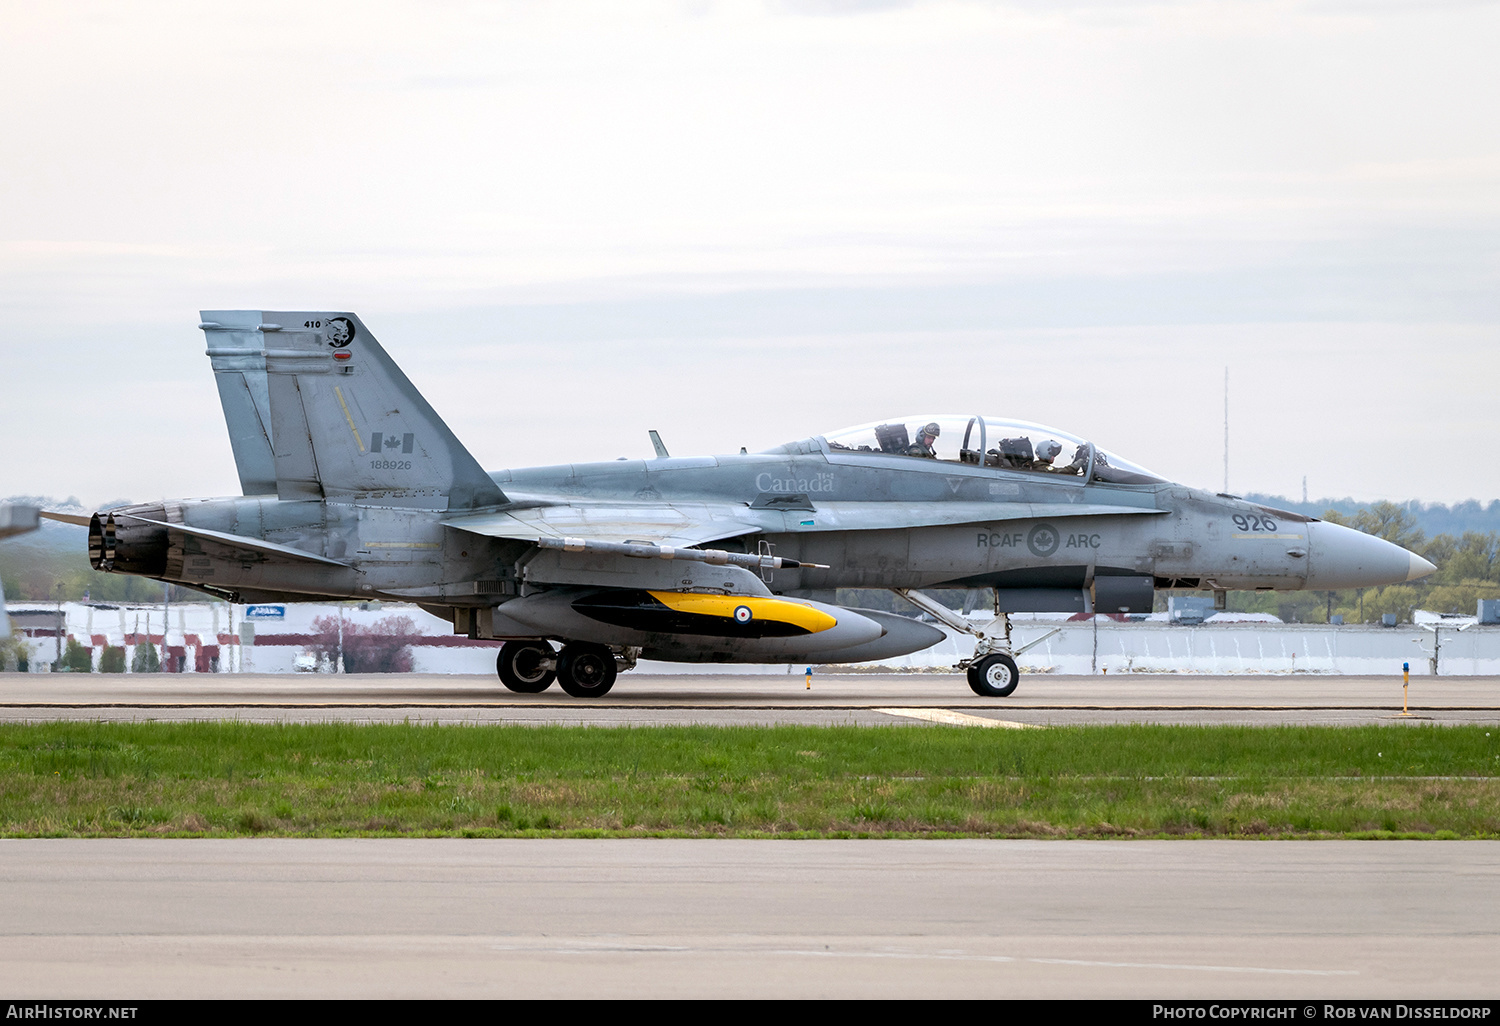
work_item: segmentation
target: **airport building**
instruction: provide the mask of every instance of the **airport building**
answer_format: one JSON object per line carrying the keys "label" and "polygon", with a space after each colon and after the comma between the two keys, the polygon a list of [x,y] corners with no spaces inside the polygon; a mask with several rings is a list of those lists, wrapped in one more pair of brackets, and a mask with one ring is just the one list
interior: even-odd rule
{"label": "airport building", "polygon": [[137,652],[149,644],[165,672],[206,673],[256,672],[260,673],[331,672],[337,664],[340,638],[354,651],[362,638],[392,638],[409,651],[411,673],[492,673],[499,643],[454,636],[450,624],[413,606],[374,603],[233,605],[207,602],[145,605],[64,602],[11,604],[9,611],[13,630],[27,639],[30,672],[48,672],[63,661],[69,641],[88,650],[93,670],[99,671],[106,647],[123,648],[125,672],[138,665]]}

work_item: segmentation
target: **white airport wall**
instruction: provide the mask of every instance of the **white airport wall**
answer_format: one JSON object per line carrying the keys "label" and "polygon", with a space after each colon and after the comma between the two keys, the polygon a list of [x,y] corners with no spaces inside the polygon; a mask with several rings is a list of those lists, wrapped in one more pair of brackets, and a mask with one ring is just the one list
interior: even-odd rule
{"label": "white airport wall", "polygon": [[[1139,672],[1177,672],[1209,675],[1283,673],[1313,673],[1367,675],[1399,674],[1407,662],[1413,675],[1431,675],[1434,631],[1409,624],[1394,628],[1300,624],[1231,623],[1190,626],[1158,622],[1122,623],[1099,617],[1097,631],[1089,620],[1058,623],[1030,622],[1014,627],[1012,641],[1018,647],[1056,628],[1059,632],[1022,654],[1017,660],[1024,671],[1072,674]],[[1473,627],[1460,632],[1454,627],[1441,627],[1440,675],[1500,675],[1500,627]],[[949,638],[935,647],[889,663],[915,669],[950,666],[973,651],[972,639],[945,629]]]}
{"label": "white airport wall", "polygon": [[[1012,639],[1020,647],[1052,630],[1058,631],[1017,658],[1024,671],[1073,674],[1144,672],[1176,672],[1213,675],[1270,673],[1395,674],[1406,661],[1414,675],[1430,675],[1435,633],[1442,639],[1438,671],[1443,675],[1500,675],[1500,626],[1473,625],[1472,617],[1447,625],[1430,615],[1418,617],[1438,630],[1407,624],[1394,628],[1243,622],[1179,626],[1159,620],[1122,622],[1104,617],[1082,621],[1017,618]],[[172,604],[164,636],[162,606],[62,603],[60,613],[65,625],[61,645],[55,633],[60,609],[51,604],[17,603],[10,607],[15,629],[27,637],[33,672],[46,672],[69,636],[92,651],[95,668],[105,645],[124,646],[128,666],[138,643],[150,642],[178,655],[185,673],[214,668],[219,672],[296,673],[298,657],[306,654],[316,618],[341,614],[338,605],[286,604],[284,620],[254,620],[254,645],[240,645],[246,607],[214,603]],[[410,616],[418,635],[412,647],[414,673],[493,673],[497,643],[453,636],[450,624],[413,606],[389,604],[374,610],[347,603],[341,612],[346,622],[370,625],[390,616]],[[973,639],[945,628],[946,640],[927,650],[876,664],[857,664],[850,669],[944,670],[973,653]],[[803,664],[749,665],[677,664],[642,661],[641,668],[650,672],[799,674]]]}

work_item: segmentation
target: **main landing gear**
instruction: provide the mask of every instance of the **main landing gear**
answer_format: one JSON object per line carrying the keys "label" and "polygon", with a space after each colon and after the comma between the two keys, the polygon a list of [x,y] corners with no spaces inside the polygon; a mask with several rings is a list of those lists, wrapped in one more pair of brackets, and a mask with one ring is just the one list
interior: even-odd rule
{"label": "main landing gear", "polygon": [[510,641],[502,645],[497,660],[497,672],[504,686],[515,693],[534,694],[544,692],[557,677],[557,660],[555,651],[550,644],[544,641]]}
{"label": "main landing gear", "polygon": [[601,697],[611,689],[617,677],[618,668],[614,652],[608,646],[576,642],[566,644],[559,654],[547,641],[509,641],[501,647],[497,660],[497,671],[503,686],[516,693],[537,694],[546,690],[556,680],[567,694],[580,698]]}
{"label": "main landing gear", "polygon": [[987,624],[977,626],[956,612],[920,592],[904,589],[893,589],[896,594],[922,609],[952,629],[976,637],[975,653],[971,659],[960,661],[957,668],[965,670],[969,685],[976,694],[985,697],[1007,697],[1015,691],[1019,682],[1019,672],[1015,657],[1061,631],[1056,628],[1018,648],[1012,646],[1010,621],[1007,613],[997,611],[994,619]]}
{"label": "main landing gear", "polygon": [[614,653],[606,646],[593,644],[571,643],[565,645],[557,661],[557,674],[560,685],[568,695],[579,698],[599,697],[607,693],[616,681],[617,671]]}

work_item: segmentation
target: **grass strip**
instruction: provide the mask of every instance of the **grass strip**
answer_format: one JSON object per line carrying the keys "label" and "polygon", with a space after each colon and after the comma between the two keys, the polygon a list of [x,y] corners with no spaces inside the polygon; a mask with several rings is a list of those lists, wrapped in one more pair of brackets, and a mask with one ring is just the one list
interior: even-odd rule
{"label": "grass strip", "polygon": [[940,836],[1049,837],[1500,837],[1500,727],[1401,727],[1085,726],[1029,731],[907,727],[688,727],[614,728],[322,724],[166,723],[56,723],[0,726],[0,836],[612,836],[867,837]]}

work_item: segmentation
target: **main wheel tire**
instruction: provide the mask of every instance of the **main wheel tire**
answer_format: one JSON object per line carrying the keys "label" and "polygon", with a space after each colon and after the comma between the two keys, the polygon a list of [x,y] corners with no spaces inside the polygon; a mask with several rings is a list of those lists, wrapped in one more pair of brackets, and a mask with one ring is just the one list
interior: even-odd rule
{"label": "main wheel tire", "polygon": [[557,675],[556,671],[548,666],[548,662],[556,659],[556,652],[546,641],[511,641],[503,644],[497,658],[497,673],[504,686],[515,693],[536,694],[545,691],[553,682]]}
{"label": "main wheel tire", "polygon": [[594,698],[604,695],[612,688],[617,676],[617,668],[613,652],[605,646],[589,644],[569,644],[564,647],[558,658],[557,679],[564,691],[573,697]]}
{"label": "main wheel tire", "polygon": [[988,656],[971,665],[967,671],[968,682],[972,690],[977,694],[984,697],[1007,697],[1015,691],[1019,682],[1019,672],[1016,662],[1008,655],[997,654]]}

